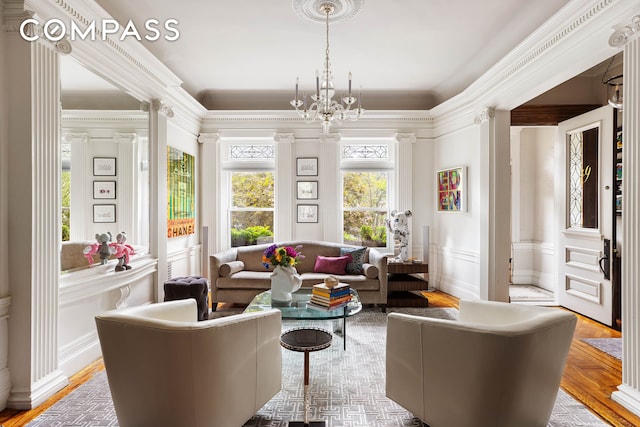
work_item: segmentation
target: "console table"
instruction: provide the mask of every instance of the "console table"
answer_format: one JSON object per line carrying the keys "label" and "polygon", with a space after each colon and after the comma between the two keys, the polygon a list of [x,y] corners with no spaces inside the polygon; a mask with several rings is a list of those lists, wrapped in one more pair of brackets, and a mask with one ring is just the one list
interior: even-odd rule
{"label": "console table", "polygon": [[428,299],[424,296],[424,292],[428,290],[428,264],[421,262],[398,262],[388,261],[388,291],[387,306],[392,307],[424,307],[428,306]]}

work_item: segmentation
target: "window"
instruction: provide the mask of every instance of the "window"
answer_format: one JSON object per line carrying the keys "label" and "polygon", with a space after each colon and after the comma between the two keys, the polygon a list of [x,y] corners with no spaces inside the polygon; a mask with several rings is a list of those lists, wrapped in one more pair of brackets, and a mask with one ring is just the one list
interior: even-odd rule
{"label": "window", "polygon": [[273,242],[274,236],[275,188],[275,175],[274,170],[275,148],[273,144],[230,144],[226,146],[224,167],[227,184],[227,220],[230,246],[234,247]]}
{"label": "window", "polygon": [[388,181],[388,172],[352,171],[354,172],[343,172],[343,237],[344,243],[366,246],[387,247],[387,231],[385,222],[388,212],[388,193],[387,189]]}
{"label": "window", "polygon": [[274,219],[274,172],[231,172],[231,202],[230,213],[231,235],[231,247],[260,244],[273,241]]}
{"label": "window", "polygon": [[376,247],[388,247],[387,240],[387,231],[385,220],[388,216],[391,184],[393,173],[393,143],[389,141],[373,143],[369,141],[352,141],[341,146],[343,242],[349,244]]}

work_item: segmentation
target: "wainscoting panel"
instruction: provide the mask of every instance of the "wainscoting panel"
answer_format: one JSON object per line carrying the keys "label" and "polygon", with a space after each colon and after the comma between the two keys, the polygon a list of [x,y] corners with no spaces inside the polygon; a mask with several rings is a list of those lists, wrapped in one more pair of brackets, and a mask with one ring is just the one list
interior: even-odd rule
{"label": "wainscoting panel", "polygon": [[480,256],[476,253],[464,251],[433,245],[432,259],[430,259],[430,272],[429,276],[431,285],[436,288],[459,298],[479,299],[480,295],[480,285],[477,278],[480,277]]}
{"label": "wainscoting panel", "polygon": [[60,279],[59,304],[58,318],[59,322],[58,335],[58,366],[66,376],[71,376],[101,356],[95,325],[95,316],[104,311],[154,302],[154,279],[158,261],[147,256],[130,262],[132,270],[114,272],[114,262],[62,275]]}
{"label": "wainscoting panel", "polygon": [[555,254],[554,245],[549,242],[512,242],[512,254],[511,275],[513,284],[534,285],[555,293],[557,286],[554,271],[554,258]]}
{"label": "wainscoting panel", "polygon": [[171,253],[167,256],[169,268],[169,278],[175,277],[194,276],[199,276],[202,274],[201,261],[201,257],[202,249],[201,245],[191,247],[182,249]]}

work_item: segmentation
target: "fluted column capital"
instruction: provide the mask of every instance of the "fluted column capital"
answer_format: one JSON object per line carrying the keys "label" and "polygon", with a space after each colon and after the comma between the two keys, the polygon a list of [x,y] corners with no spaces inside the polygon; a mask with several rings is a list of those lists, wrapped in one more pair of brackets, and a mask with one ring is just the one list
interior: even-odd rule
{"label": "fluted column capital", "polygon": [[115,133],[113,139],[114,143],[135,143],[137,140],[137,134],[135,133]]}
{"label": "fluted column capital", "polygon": [[174,116],[174,112],[171,106],[167,104],[163,101],[159,99],[154,99],[152,102],[152,107],[154,110],[168,118],[173,118]]}
{"label": "fluted column capital", "polygon": [[295,141],[295,137],[294,133],[275,133],[273,138],[275,142],[280,143],[284,143],[293,144]]}
{"label": "fluted column capital", "polygon": [[198,136],[198,143],[202,144],[209,143],[216,143],[220,142],[220,134],[218,133],[200,133]]}
{"label": "fluted column capital", "polygon": [[398,143],[415,143],[417,140],[415,133],[396,133],[395,138]]}
{"label": "fluted column capital", "polygon": [[640,33],[640,15],[636,15],[631,18],[631,22],[630,24],[619,29],[614,32],[609,39],[609,45],[613,47],[618,47],[622,46],[628,42],[632,38],[637,34]]}
{"label": "fluted column capital", "polygon": [[493,107],[486,107],[478,113],[477,114],[474,119],[474,123],[476,124],[480,124],[484,123],[488,121],[492,118],[495,117],[495,108]]}
{"label": "fluted column capital", "polygon": [[331,133],[333,134],[321,135],[320,138],[320,142],[323,143],[339,143],[341,140],[341,135],[338,133]]}

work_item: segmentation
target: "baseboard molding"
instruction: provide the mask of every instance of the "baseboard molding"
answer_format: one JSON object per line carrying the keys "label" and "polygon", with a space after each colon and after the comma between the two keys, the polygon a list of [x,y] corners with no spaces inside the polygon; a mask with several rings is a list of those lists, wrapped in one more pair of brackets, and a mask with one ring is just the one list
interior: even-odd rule
{"label": "baseboard molding", "polygon": [[640,391],[639,391],[627,385],[623,384],[618,386],[618,390],[613,392],[611,396],[612,399],[626,408],[630,411],[639,416],[640,416]]}
{"label": "baseboard molding", "polygon": [[29,388],[13,388],[7,402],[7,407],[22,410],[30,410],[40,405],[68,384],[68,379],[61,370],[55,370],[43,378],[37,381]]}
{"label": "baseboard molding", "polygon": [[85,367],[96,360],[101,356],[101,350],[97,334],[96,332],[92,332],[81,337],[60,349],[59,354],[59,366],[66,376],[70,376],[78,372]]}

